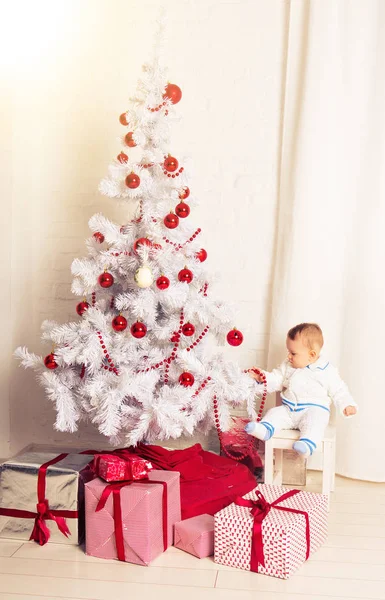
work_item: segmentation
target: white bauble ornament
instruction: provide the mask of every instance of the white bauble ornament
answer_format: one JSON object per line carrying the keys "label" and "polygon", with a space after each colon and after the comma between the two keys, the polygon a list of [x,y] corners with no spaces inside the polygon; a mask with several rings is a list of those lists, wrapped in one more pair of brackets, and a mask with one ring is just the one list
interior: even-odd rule
{"label": "white bauble ornament", "polygon": [[137,283],[138,287],[142,288],[146,288],[151,286],[154,280],[154,278],[153,274],[151,270],[148,266],[144,265],[144,266],[140,267],[136,270],[134,278],[136,283]]}

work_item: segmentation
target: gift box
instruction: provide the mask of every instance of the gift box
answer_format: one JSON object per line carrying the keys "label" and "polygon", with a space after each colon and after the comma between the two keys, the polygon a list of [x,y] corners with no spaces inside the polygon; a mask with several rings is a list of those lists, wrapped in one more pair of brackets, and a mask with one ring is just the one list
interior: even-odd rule
{"label": "gift box", "polygon": [[89,466],[91,456],[76,454],[64,454],[36,452],[26,452],[3,463],[0,468],[0,537],[24,540],[33,539],[42,546],[49,540],[56,543],[77,544],[84,540],[84,483],[94,477]]}
{"label": "gift box", "polygon": [[152,464],[139,456],[126,452],[124,458],[116,455],[106,454],[99,454],[94,457],[93,468],[96,474],[107,482],[112,482],[130,480],[138,480],[147,478],[149,471],[153,469]]}
{"label": "gift box", "polygon": [[148,480],[113,483],[107,484],[99,478],[86,484],[85,489],[86,521],[86,554],[102,558],[114,559],[146,566],[173,543],[173,525],[181,519],[179,473],[154,470],[148,473]]}
{"label": "gift box", "polygon": [[311,493],[269,485],[260,485],[246,496],[237,498],[234,503],[215,514],[215,544],[214,561],[221,564],[285,579],[289,578],[300,565],[316,550],[323,544],[327,536],[328,508],[328,499],[326,495]]}
{"label": "gift box", "polygon": [[214,554],[214,517],[207,514],[202,514],[180,522],[175,524],[174,535],[174,546],[199,558],[207,557]]}

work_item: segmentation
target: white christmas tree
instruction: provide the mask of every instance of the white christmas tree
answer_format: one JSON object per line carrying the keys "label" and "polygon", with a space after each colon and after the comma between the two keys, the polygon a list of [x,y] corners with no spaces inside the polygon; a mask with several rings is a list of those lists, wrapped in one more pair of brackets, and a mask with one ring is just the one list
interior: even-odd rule
{"label": "white christmas tree", "polygon": [[189,213],[196,202],[182,161],[174,158],[170,145],[170,125],[182,94],[178,85],[169,83],[159,58],[144,66],[135,97],[130,99],[129,109],[118,118],[125,129],[121,140],[124,148],[109,167],[109,176],[102,181],[99,188],[102,194],[137,204],[137,217],[122,227],[97,213],[88,222],[93,235],[86,241],[89,257],[72,261],[73,293],[83,299],[77,305],[78,320],[62,325],[49,321],[42,323],[43,338],[55,348],[45,359],[19,347],[15,353],[25,367],[31,367],[38,371],[38,378],[57,409],[56,430],[75,432],[80,420],[90,420],[114,443],[135,444],[140,441],[164,440],[192,434],[196,430],[206,432],[215,424],[219,431],[228,429],[231,406],[246,404],[249,416],[256,419],[254,406],[255,384],[237,365],[225,360],[221,351],[212,352],[207,344],[209,335],[214,337],[219,346],[227,342],[235,346],[242,342],[242,333],[235,328],[233,315],[225,304],[208,296],[209,277],[205,268],[206,252],[202,247],[201,229],[193,227]]}

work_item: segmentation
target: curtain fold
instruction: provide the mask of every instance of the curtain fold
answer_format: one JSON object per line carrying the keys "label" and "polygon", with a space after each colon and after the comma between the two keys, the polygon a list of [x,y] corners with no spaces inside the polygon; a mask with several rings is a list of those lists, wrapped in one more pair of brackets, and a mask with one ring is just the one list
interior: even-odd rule
{"label": "curtain fold", "polygon": [[302,321],[318,321],[324,332],[326,353],[337,367],[359,405],[359,415],[353,419],[337,418],[337,472],[342,475],[363,480],[385,481],[384,442],[385,405],[381,381],[384,370],[383,345],[385,338],[385,296],[383,279],[385,256],[385,151],[384,147],[385,65],[385,4],[379,0],[356,2],[345,0],[295,0],[288,3],[288,27],[282,122],[281,160],[279,173],[278,222],[274,272],[268,368],[275,366],[285,355],[285,334],[290,327]]}

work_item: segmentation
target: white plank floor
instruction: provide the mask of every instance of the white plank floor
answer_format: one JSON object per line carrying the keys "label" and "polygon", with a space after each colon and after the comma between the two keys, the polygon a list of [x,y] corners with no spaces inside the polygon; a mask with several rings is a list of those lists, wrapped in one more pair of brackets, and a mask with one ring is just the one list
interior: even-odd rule
{"label": "white plank floor", "polygon": [[[336,491],[332,497],[328,541],[290,580],[286,581],[216,565],[211,558],[200,560],[172,547],[147,568],[114,561],[105,561],[86,556],[79,547],[49,544],[42,548],[32,542],[20,543],[10,540],[0,540],[0,600],[84,600],[130,600],[155,598],[161,600],[253,600],[258,597],[262,600],[335,600],[340,599],[385,600],[385,484],[376,484],[337,478]],[[319,491],[319,473],[308,473],[308,491]]]}

